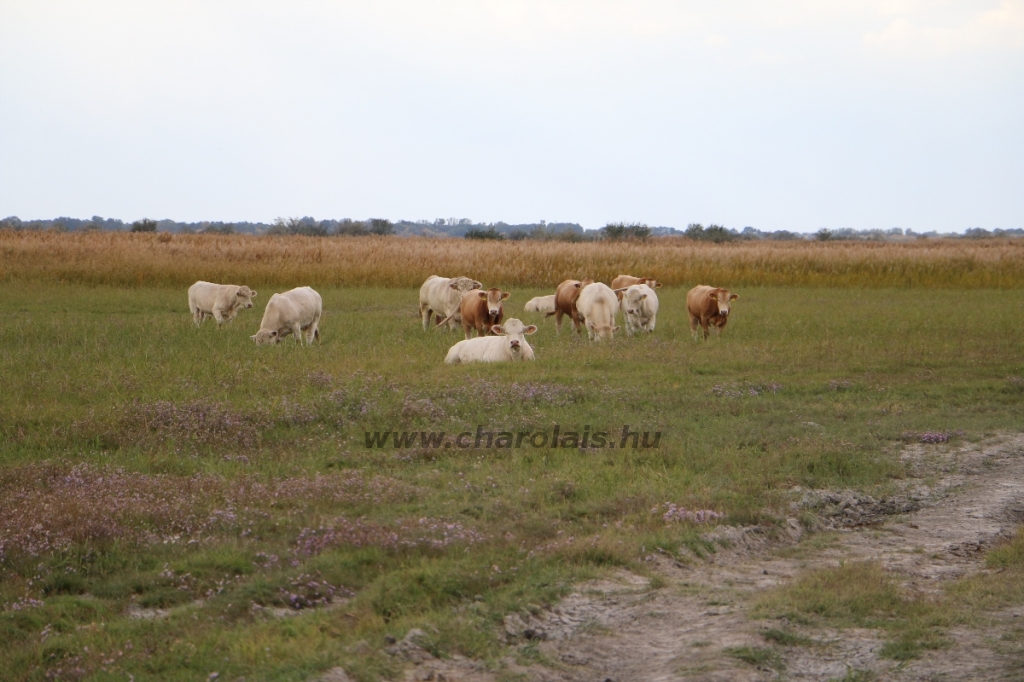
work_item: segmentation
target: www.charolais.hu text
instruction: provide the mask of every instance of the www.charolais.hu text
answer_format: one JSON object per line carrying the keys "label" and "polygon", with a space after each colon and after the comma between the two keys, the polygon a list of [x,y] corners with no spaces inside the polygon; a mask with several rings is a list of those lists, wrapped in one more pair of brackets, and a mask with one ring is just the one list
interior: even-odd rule
{"label": "www.charolais.hu text", "polygon": [[631,430],[628,425],[622,427],[621,433],[610,431],[593,431],[589,425],[584,427],[582,431],[562,430],[558,424],[549,430],[529,431],[490,431],[479,425],[475,432],[467,431],[456,434],[443,431],[383,431],[365,432],[365,448],[456,448],[460,449],[573,448],[613,449],[617,448],[646,449],[659,447],[661,432]]}

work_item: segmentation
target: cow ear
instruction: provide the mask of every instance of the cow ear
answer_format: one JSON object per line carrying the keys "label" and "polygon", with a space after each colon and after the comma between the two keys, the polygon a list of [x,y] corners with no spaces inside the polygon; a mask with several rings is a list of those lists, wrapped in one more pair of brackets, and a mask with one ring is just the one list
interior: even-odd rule
{"label": "cow ear", "polygon": [[661,282],[654,282],[654,288],[660,288],[663,286]]}
{"label": "cow ear", "polygon": [[276,337],[278,333],[275,329],[274,331],[271,332],[271,337]]}
{"label": "cow ear", "polygon": [[580,288],[582,283],[581,282],[577,282],[573,285],[574,287],[574,288],[578,289]]}
{"label": "cow ear", "polygon": [[620,330],[620,326],[617,325],[613,327],[612,331],[613,333],[618,331]]}
{"label": "cow ear", "polygon": [[256,291],[252,291],[251,296],[253,298],[255,298],[257,296],[257,292]]}
{"label": "cow ear", "polygon": [[482,300],[486,300],[487,298],[487,292],[483,291],[479,291],[477,295]]}
{"label": "cow ear", "polygon": [[239,297],[244,297],[244,294],[240,288],[236,293],[236,296]]}
{"label": "cow ear", "polygon": [[539,328],[535,325],[530,325],[526,327],[525,327],[523,331],[523,333],[528,335],[531,334],[535,333],[538,329]]}
{"label": "cow ear", "polygon": [[249,337],[254,341],[256,341],[257,335],[253,335]]}
{"label": "cow ear", "polygon": [[510,292],[503,292],[501,298],[501,300],[505,300],[509,298],[510,296]]}
{"label": "cow ear", "polygon": [[504,334],[504,330],[502,329],[501,325],[493,325],[490,329],[492,333],[497,334],[495,335],[500,335]]}
{"label": "cow ear", "polygon": [[730,301],[735,300],[739,298],[737,294],[732,294],[729,299]]}
{"label": "cow ear", "polygon": [[449,285],[450,288],[454,290],[457,290],[458,288],[458,284],[455,282],[451,282]]}
{"label": "cow ear", "polygon": [[642,300],[646,299],[646,294],[642,294],[638,299],[638,300]]}

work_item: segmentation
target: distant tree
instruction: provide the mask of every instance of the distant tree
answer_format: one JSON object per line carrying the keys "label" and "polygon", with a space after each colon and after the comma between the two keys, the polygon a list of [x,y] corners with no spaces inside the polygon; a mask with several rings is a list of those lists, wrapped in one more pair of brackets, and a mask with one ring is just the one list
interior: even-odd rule
{"label": "distant tree", "polygon": [[394,234],[395,230],[394,225],[390,220],[386,219],[375,218],[368,221],[369,225],[369,233],[376,235],[385,236]]}
{"label": "distant tree", "polygon": [[286,218],[277,217],[273,224],[267,232],[273,235],[292,235],[315,236],[327,236],[327,230],[318,223],[314,218],[308,216],[301,218],[294,217]]}
{"label": "distant tree", "polygon": [[508,238],[513,241],[521,241],[527,239],[530,234],[522,230],[514,230],[509,233]]}
{"label": "distant tree", "polygon": [[721,225],[713,224],[704,229],[703,239],[717,243],[733,241],[737,238],[737,234]]}
{"label": "distant tree", "polygon": [[831,240],[834,236],[832,231],[826,228],[822,228],[815,234],[815,238],[820,241],[826,241]]}
{"label": "distant tree", "polygon": [[235,233],[235,225],[232,223],[225,223],[220,222],[216,223],[211,223],[203,230],[208,233],[219,234],[231,234]]}
{"label": "distant tree", "polygon": [[983,228],[976,227],[965,230],[964,235],[965,237],[977,239],[982,238],[988,238],[993,236],[991,232]]}
{"label": "distant tree", "polygon": [[131,224],[131,232],[155,232],[157,229],[157,222],[143,217],[143,219],[136,221]]}
{"label": "distant tree", "polygon": [[485,240],[500,240],[504,239],[504,235],[491,226],[489,229],[471,228],[465,233],[464,238],[468,239]]}
{"label": "distant tree", "polygon": [[363,236],[369,233],[365,222],[361,221],[354,221],[347,218],[339,221],[336,231],[336,234],[340,236]]}
{"label": "distant tree", "polygon": [[698,240],[703,239],[704,229],[703,225],[696,223],[690,223],[684,233],[687,238]]}
{"label": "distant tree", "polygon": [[645,240],[651,235],[651,228],[645,224],[641,223],[634,223],[616,222],[607,224],[601,230],[603,238],[607,240],[626,240],[630,239],[639,240]]}

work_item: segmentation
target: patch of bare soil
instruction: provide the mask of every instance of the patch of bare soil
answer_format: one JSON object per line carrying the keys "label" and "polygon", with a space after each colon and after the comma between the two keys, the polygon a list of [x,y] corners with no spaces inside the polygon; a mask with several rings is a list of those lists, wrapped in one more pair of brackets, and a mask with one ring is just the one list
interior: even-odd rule
{"label": "patch of bare soil", "polygon": [[[828,630],[749,618],[750,604],[759,591],[782,584],[807,571],[838,565],[840,561],[873,560],[898,576],[911,590],[937,591],[941,583],[983,571],[982,552],[1024,522],[1024,434],[956,447],[925,445],[909,447],[903,452],[913,475],[898,494],[877,498],[849,491],[794,491],[793,514],[810,509],[831,533],[806,534],[794,518],[770,535],[760,528],[717,528],[706,536],[723,547],[707,559],[683,563],[662,552],[646,558],[665,586],[651,590],[649,580],[624,570],[605,580],[587,582],[553,608],[508,616],[504,623],[510,651],[503,663],[502,679],[572,682],[799,680],[1020,680],[1020,652],[1007,652],[999,638],[1023,626],[1024,608],[1007,609],[983,629],[956,628],[947,633],[952,645],[903,663],[881,657],[883,633],[859,629]],[[406,680],[462,680],[466,682],[490,682],[498,677],[479,663],[463,659],[435,659],[415,644],[416,632],[396,644],[394,653],[410,662]],[[762,634],[767,627],[782,627],[818,642],[811,646],[773,646],[774,660],[738,659],[735,649],[770,646]]]}

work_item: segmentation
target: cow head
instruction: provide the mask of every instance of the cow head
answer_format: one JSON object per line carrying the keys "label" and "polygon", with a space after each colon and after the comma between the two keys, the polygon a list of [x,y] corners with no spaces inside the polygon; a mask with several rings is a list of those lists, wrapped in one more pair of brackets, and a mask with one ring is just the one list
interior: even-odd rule
{"label": "cow head", "polygon": [[247,286],[239,286],[236,296],[240,299],[240,305],[244,308],[252,308],[253,304],[251,299],[257,296],[257,292],[252,290]]}
{"label": "cow head", "polygon": [[270,330],[262,329],[254,335],[250,337],[258,345],[273,345],[279,343],[281,339],[281,337],[277,330]]}
{"label": "cow head", "polygon": [[657,282],[654,278],[640,278],[639,284],[645,284],[652,289],[661,288],[663,283]]}
{"label": "cow head", "polygon": [[619,331],[620,327],[617,325],[613,326],[611,325],[595,326],[591,329],[596,340],[612,340],[615,332]]}
{"label": "cow head", "polygon": [[486,291],[480,291],[478,295],[480,299],[486,301],[488,318],[492,321],[496,322],[498,317],[502,314],[502,302],[511,296],[509,292],[503,292],[497,288],[492,288]]}
{"label": "cow head", "polygon": [[475,289],[482,289],[482,284],[479,282],[463,276],[452,278],[449,284],[449,287],[460,294]]}
{"label": "cow head", "polygon": [[738,295],[732,294],[727,290],[721,288],[717,288],[708,293],[714,303],[717,307],[717,314],[723,317],[728,317],[730,310],[730,305],[731,301],[738,299]]}
{"label": "cow head", "polygon": [[523,349],[523,347],[526,343],[524,336],[532,334],[538,330],[536,325],[524,326],[522,322],[515,318],[511,318],[502,325],[493,325],[490,330],[494,335],[505,336],[506,346],[514,359],[520,359]]}

